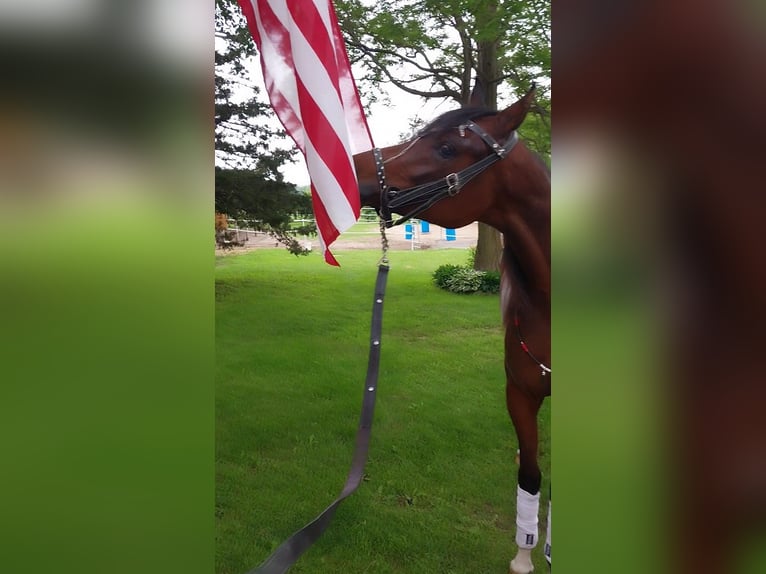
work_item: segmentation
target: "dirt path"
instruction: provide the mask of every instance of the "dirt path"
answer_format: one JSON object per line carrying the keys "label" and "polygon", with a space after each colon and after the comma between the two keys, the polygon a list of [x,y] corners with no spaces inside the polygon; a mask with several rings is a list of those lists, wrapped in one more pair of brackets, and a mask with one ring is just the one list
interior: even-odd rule
{"label": "dirt path", "polygon": [[[403,250],[457,248],[475,247],[478,235],[478,223],[471,224],[455,230],[455,240],[448,240],[445,229],[435,225],[431,224],[428,232],[422,232],[420,226],[416,226],[416,230],[412,239],[407,238],[404,226],[398,226],[386,231],[391,250]],[[272,248],[284,248],[266,233],[247,231],[239,231],[238,239],[245,242],[243,246],[225,250],[216,248],[216,255],[244,253],[255,249]],[[380,247],[380,237],[378,232],[362,233],[347,232],[339,237],[332,245],[332,251],[338,251],[358,249],[374,249]],[[312,250],[319,250],[319,241],[314,237],[310,242]]]}

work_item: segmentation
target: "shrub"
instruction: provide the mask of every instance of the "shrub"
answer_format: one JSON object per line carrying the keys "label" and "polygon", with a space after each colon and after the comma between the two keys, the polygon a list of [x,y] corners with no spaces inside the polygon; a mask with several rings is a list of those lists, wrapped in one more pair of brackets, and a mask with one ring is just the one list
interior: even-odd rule
{"label": "shrub", "polygon": [[483,272],[476,271],[466,266],[467,267],[459,267],[446,281],[446,289],[455,293],[472,293],[478,291],[482,284],[482,276]]}
{"label": "shrub", "polygon": [[475,265],[476,253],[477,250],[475,246],[473,246],[468,248],[468,256],[466,265],[471,268],[473,269]]}
{"label": "shrub", "polygon": [[500,275],[496,272],[489,272],[477,271],[466,265],[445,264],[436,269],[432,276],[436,286],[455,293],[473,293],[478,291],[486,293],[498,293],[500,284]]}
{"label": "shrub", "polygon": [[483,273],[482,278],[482,282],[480,287],[480,291],[487,293],[499,293],[500,289],[500,273],[495,271],[487,271]]}
{"label": "shrub", "polygon": [[461,268],[461,266],[452,264],[444,264],[437,268],[432,277],[436,286],[447,290],[447,282],[451,276]]}

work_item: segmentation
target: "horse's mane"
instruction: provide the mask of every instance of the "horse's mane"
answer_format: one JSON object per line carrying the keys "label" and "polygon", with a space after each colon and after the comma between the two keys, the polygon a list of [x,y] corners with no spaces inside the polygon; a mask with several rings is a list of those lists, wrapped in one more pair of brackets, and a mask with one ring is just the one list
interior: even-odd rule
{"label": "horse's mane", "polygon": [[449,111],[442,114],[428,124],[418,132],[419,137],[425,136],[458,126],[464,123],[478,118],[497,114],[497,111],[482,107],[468,107]]}

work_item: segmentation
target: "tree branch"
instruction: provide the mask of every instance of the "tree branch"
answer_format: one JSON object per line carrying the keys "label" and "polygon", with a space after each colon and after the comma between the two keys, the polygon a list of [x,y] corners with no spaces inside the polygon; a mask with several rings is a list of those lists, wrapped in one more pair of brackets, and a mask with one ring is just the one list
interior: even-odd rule
{"label": "tree branch", "polygon": [[394,86],[408,93],[425,98],[452,98],[459,102],[460,93],[454,90],[445,89],[436,91],[426,91],[413,88],[400,81],[395,78],[386,70],[382,69],[383,73]]}
{"label": "tree branch", "polygon": [[510,79],[520,83],[521,77],[514,72],[510,72],[492,80],[492,82],[497,84],[501,83],[506,80]]}
{"label": "tree branch", "polygon": [[[390,56],[399,60],[405,62],[422,71],[431,74],[437,73],[448,74],[452,73],[452,69],[444,68],[425,67],[413,59],[409,58],[394,50],[373,47],[365,44],[360,41],[352,40],[348,40],[347,44],[368,55],[375,63],[379,67],[383,67],[377,61],[374,54]],[[423,51],[417,50],[423,55]],[[426,57],[426,62],[430,63]]]}
{"label": "tree branch", "polygon": [[[431,68],[425,67],[416,61],[392,50],[368,46],[356,41],[352,40],[348,43],[365,55],[369,66],[383,76],[395,86],[410,94],[426,98],[448,97],[460,102],[461,95],[459,91],[449,88],[449,82],[454,80],[455,73],[447,68]],[[389,56],[399,61],[400,64],[409,64],[421,71],[425,74],[405,80],[394,77],[389,70],[390,66],[383,65],[376,56]],[[422,80],[430,77],[435,84],[439,85],[443,89],[427,91],[411,88],[408,84]],[[424,56],[423,51],[418,51]]]}
{"label": "tree branch", "polygon": [[465,105],[469,100],[471,87],[471,77],[472,71],[475,67],[475,61],[473,55],[473,45],[470,36],[468,35],[466,23],[461,16],[458,14],[454,16],[454,26],[460,37],[463,54],[463,60],[464,64],[461,76],[461,94],[460,103]]}

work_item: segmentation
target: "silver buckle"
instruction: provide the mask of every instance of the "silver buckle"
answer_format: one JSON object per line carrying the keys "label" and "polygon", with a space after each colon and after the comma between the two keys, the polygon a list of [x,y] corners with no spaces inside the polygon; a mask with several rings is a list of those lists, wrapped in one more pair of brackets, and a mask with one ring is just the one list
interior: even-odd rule
{"label": "silver buckle", "polygon": [[444,178],[448,186],[447,194],[451,197],[455,195],[459,192],[461,188],[458,173],[451,173]]}

